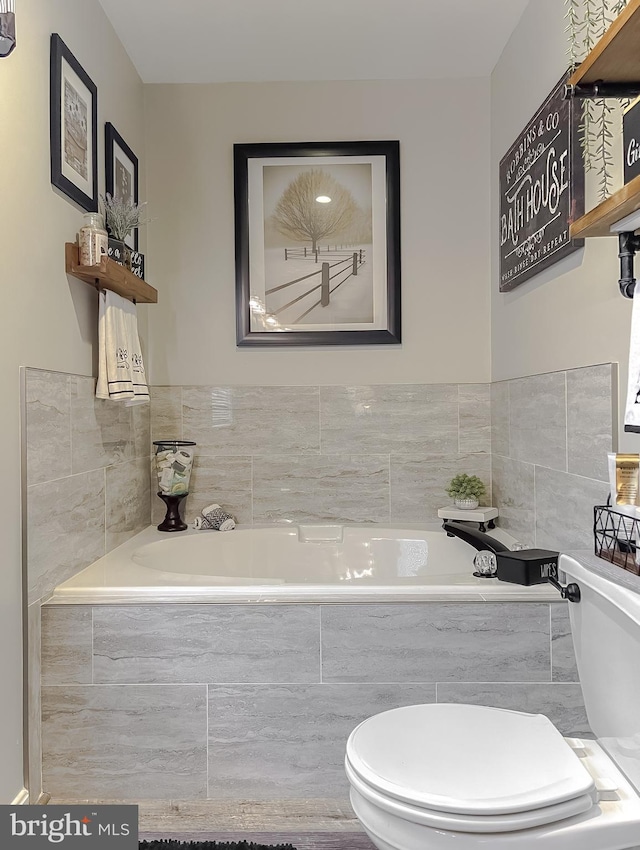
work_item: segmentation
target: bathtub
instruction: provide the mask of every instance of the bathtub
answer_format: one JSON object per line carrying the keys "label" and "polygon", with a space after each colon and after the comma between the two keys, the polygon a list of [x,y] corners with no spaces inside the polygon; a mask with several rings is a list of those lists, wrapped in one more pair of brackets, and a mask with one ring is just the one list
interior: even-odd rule
{"label": "bathtub", "polygon": [[[59,586],[47,601],[53,603],[96,604],[114,602],[313,602],[424,601],[499,601],[557,601],[558,595],[548,584],[527,588],[490,579],[473,577],[475,550],[456,538],[449,538],[436,523],[412,527],[367,525],[302,524],[298,525],[242,527],[230,532],[196,531],[168,534],[149,527]],[[512,539],[498,528],[492,533],[508,544]]]}

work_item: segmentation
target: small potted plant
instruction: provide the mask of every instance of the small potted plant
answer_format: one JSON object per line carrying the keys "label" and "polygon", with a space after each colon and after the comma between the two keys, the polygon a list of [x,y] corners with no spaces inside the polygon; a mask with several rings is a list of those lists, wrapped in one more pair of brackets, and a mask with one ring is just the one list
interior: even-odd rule
{"label": "small potted plant", "polygon": [[457,508],[471,510],[477,508],[480,502],[486,498],[486,488],[481,479],[474,475],[470,476],[466,474],[459,474],[453,478],[446,493],[454,499],[454,503]]}
{"label": "small potted plant", "polygon": [[142,212],[146,202],[142,204],[137,204],[130,200],[126,200],[107,194],[101,197],[105,213],[105,222],[111,238],[120,243],[120,252],[126,266],[131,269],[131,249],[126,245],[125,240],[135,228],[148,223],[148,219],[143,219]]}

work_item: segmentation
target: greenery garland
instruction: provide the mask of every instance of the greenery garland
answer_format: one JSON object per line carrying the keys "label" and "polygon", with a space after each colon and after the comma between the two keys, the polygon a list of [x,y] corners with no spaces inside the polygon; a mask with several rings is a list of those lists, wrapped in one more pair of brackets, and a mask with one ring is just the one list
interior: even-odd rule
{"label": "greenery garland", "polygon": [[[618,120],[622,103],[603,99],[583,101],[581,122],[579,132],[585,170],[597,172],[599,200],[604,200],[611,194],[613,187],[613,143],[614,135],[611,130],[614,120]],[[566,29],[569,39],[569,44],[567,52],[571,69],[575,69],[588,53],[627,4],[627,0],[565,0],[567,25]]]}

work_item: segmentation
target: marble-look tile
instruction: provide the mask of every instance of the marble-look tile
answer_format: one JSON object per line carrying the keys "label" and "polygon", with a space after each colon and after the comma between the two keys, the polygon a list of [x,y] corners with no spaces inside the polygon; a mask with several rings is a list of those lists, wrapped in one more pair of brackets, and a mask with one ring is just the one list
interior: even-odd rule
{"label": "marble-look tile", "polygon": [[615,367],[612,363],[567,371],[568,472],[603,481],[608,481],[607,453],[612,451],[613,439],[613,417],[614,401],[617,402],[617,392],[614,399],[614,377],[612,373]]}
{"label": "marble-look tile", "polygon": [[510,437],[510,454],[513,459],[565,471],[567,462],[566,376],[564,372],[555,372],[509,381]]}
{"label": "marble-look tile", "polygon": [[447,495],[446,490],[454,476],[461,473],[476,475],[482,479],[487,488],[487,501],[491,505],[491,481],[490,458],[488,454],[453,454],[449,456],[435,455],[409,456],[391,456],[390,468],[391,521],[396,522],[414,521],[418,522],[437,521],[437,509],[452,503],[451,498]]}
{"label": "marble-look tile", "polygon": [[323,454],[356,453],[384,454],[455,453],[458,448],[458,385],[426,385],[334,386],[320,388],[321,428],[321,449]]}
{"label": "marble-look tile", "polygon": [[45,605],[42,609],[42,680],[44,685],[87,684],[92,683],[92,608],[88,606],[51,606]]}
{"label": "marble-look tile", "polygon": [[498,522],[499,526],[508,532],[527,548],[535,545],[535,485],[534,466],[494,454],[492,458],[492,483],[493,505],[499,509],[500,514]]}
{"label": "marble-look tile", "polygon": [[191,519],[200,514],[203,508],[213,503],[219,504],[235,518],[237,523],[252,524],[252,457],[217,457],[196,455],[190,485],[190,491],[186,501],[185,516]]}
{"label": "marble-look tile", "polygon": [[344,772],[344,754],[347,737],[357,724],[371,715],[399,706],[435,702],[435,686],[431,685],[265,685],[209,686],[209,797],[254,800],[326,797],[329,790],[333,798],[347,797],[349,788]]}
{"label": "marble-look tile", "polygon": [[155,386],[150,388],[150,424],[152,440],[173,439],[183,439],[182,412],[182,386],[168,387]]}
{"label": "marble-look tile", "polygon": [[476,453],[491,453],[491,384],[459,384],[459,452]]}
{"label": "marble-look tile", "polygon": [[578,682],[579,678],[569,618],[568,603],[559,603],[550,605],[551,621],[551,634],[552,682]]}
{"label": "marble-look tile", "polygon": [[29,603],[41,598],[56,586],[105,554],[105,471],[102,469],[29,487],[27,494],[27,544]]}
{"label": "marble-look tile", "polygon": [[149,458],[152,453],[151,448],[151,438],[150,403],[131,406],[134,449],[134,456],[138,458]]}
{"label": "marble-look tile", "polygon": [[206,797],[207,773],[207,710],[206,687],[202,685],[117,686],[74,685],[43,688],[42,722],[43,726],[43,775],[45,789],[54,796],[75,799],[131,800],[146,799],[200,799]]}
{"label": "marble-look tile", "polygon": [[96,379],[78,376],[71,376],[71,422],[72,444],[72,469],[74,474],[93,470],[113,464],[120,463],[133,457],[134,449],[131,408],[109,400],[95,398],[95,389]]}
{"label": "marble-look tile", "polygon": [[318,682],[320,677],[319,614],[317,605],[192,605],[104,606],[94,608],[94,681],[100,683],[149,683],[278,682]]}
{"label": "marble-look tile", "polygon": [[248,387],[183,387],[183,425],[185,438],[197,441],[199,454],[228,456],[232,455],[318,453],[320,440],[319,429],[319,387],[290,386]]}
{"label": "marble-look tile", "polygon": [[70,402],[70,375],[33,369],[26,369],[25,376],[27,475],[27,483],[31,485],[71,475],[71,425]]}
{"label": "marble-look tile", "polygon": [[549,469],[535,467],[536,518],[536,545],[543,548],[557,549],[563,551],[574,549],[593,549],[593,506],[605,504],[608,493],[608,487],[606,483]]}
{"label": "marble-look tile", "polygon": [[28,738],[26,742],[28,762],[28,781],[29,803],[36,804],[42,792],[42,746],[41,723],[41,693],[42,671],[41,640],[41,604],[37,602],[27,607],[28,627],[28,679],[27,684]]}
{"label": "marble-look tile", "polygon": [[106,551],[109,552],[148,526],[151,514],[149,476],[149,459],[143,458],[106,468]]}
{"label": "marble-look tile", "polygon": [[321,609],[322,625],[322,681],[327,682],[546,681],[550,681],[549,617],[548,605],[535,603],[385,604],[375,605],[323,605]]}
{"label": "marble-look tile", "polygon": [[468,683],[446,683],[437,685],[437,698],[439,703],[463,703],[484,705],[530,713],[539,713],[548,717],[564,736],[593,737],[587,719],[580,685],[569,683],[490,683],[486,684]]}
{"label": "marble-look tile", "polygon": [[259,523],[279,521],[389,522],[389,456],[304,456],[254,457],[253,466],[254,491],[253,496],[253,508],[254,522]]}
{"label": "marble-look tile", "polygon": [[491,453],[506,457],[510,455],[509,432],[509,381],[491,383]]}
{"label": "marble-look tile", "polygon": [[288,843],[294,841],[298,850],[374,850],[372,843],[365,844],[357,839],[367,839],[350,805],[332,797],[315,797],[311,799],[280,799],[265,801],[243,800],[240,806],[237,800],[165,801],[146,801],[139,804],[139,837],[148,837],[150,833],[157,833],[159,839],[187,833],[197,833],[199,840],[237,841],[245,840],[263,844]]}

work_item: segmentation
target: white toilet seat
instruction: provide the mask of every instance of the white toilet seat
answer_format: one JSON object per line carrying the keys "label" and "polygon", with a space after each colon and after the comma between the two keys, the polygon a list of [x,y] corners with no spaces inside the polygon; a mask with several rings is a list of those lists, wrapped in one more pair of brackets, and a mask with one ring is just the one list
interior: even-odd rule
{"label": "white toilet seat", "polygon": [[493,822],[493,832],[525,828],[536,823],[550,823],[588,810],[596,800],[595,781],[547,717],[481,706],[441,704],[406,706],[367,719],[352,732],[347,745],[347,764],[352,782],[364,796],[393,809],[410,813],[415,823],[431,818],[450,823],[468,824],[467,831],[488,831],[470,825]]}
{"label": "white toilet seat", "polygon": [[420,806],[411,805],[385,795],[368,785],[358,777],[346,758],[345,763],[345,771],[351,785],[361,796],[379,809],[407,821],[443,830],[474,833],[497,833],[515,831],[552,823],[587,812],[591,809],[596,801],[595,796],[585,795],[547,807],[540,808],[527,812],[522,812],[506,815],[468,815],[440,812]]}

